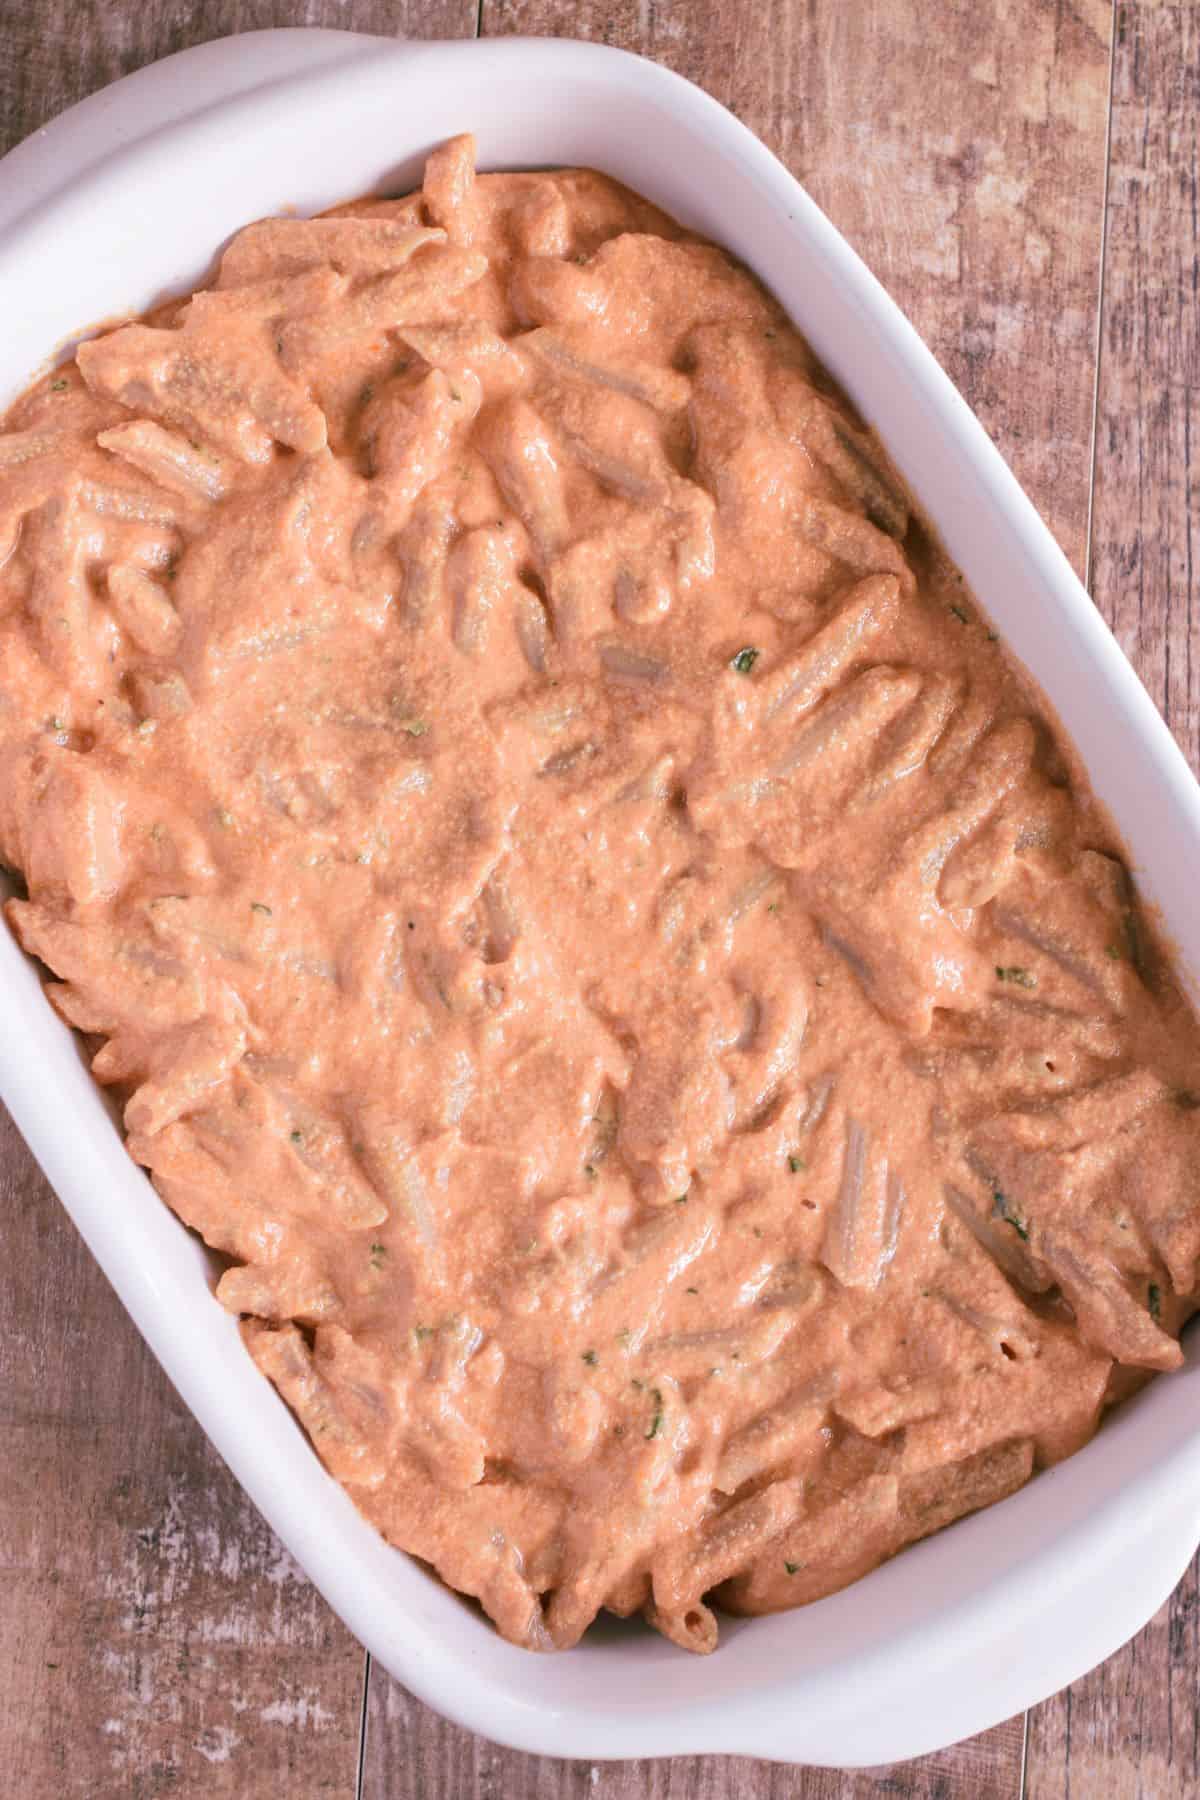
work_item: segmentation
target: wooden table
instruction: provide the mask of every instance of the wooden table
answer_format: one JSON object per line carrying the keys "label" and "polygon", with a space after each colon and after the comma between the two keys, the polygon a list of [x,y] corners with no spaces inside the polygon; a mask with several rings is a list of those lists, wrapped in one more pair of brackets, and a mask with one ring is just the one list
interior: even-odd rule
{"label": "wooden table", "polygon": [[[147,61],[220,33],[279,25],[333,26],[417,37],[542,32],[601,38],[659,59],[708,87],[785,159],[895,294],[977,410],[1078,567],[1194,764],[1200,747],[1199,498],[1189,456],[1200,435],[1196,117],[1200,116],[1200,5],[1191,0],[788,0],[191,0],[0,0],[0,148],[7,148],[73,100]],[[1200,1634],[1196,1567],[1134,1643],[1066,1693],[964,1745],[917,1763],[857,1776],[706,1759],[593,1767],[508,1754],[443,1723],[372,1665],[278,1545],[167,1386],[6,1119],[0,1126],[0,1770],[0,1789],[22,1800],[122,1796],[337,1796],[339,1800],[748,1800],[885,1795],[961,1800],[1186,1800],[1200,1793]]]}

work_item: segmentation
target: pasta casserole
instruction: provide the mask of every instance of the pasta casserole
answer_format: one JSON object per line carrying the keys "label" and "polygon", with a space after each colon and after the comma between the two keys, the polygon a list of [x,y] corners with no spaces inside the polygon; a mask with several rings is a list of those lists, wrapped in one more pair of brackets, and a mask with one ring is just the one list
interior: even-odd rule
{"label": "pasta casserole", "polygon": [[93,338],[16,402],[0,435],[0,856],[21,878],[7,917],[122,1107],[129,1148],[178,1215],[223,1257],[217,1295],[332,1473],[381,1532],[481,1603],[506,1638],[536,1650],[572,1646],[601,1609],[645,1619],[687,1650],[715,1647],[718,1612],[757,1613],[814,1601],[1076,1449],[1146,1373],[1176,1367],[1200,1261],[1198,1030],[1176,971],[1139,905],[1117,838],[1042,696],[1007,655],[874,439],[749,272],[610,179],[585,171],[477,176],[467,137],[434,150],[417,194],[251,224],[228,244],[203,290]]}

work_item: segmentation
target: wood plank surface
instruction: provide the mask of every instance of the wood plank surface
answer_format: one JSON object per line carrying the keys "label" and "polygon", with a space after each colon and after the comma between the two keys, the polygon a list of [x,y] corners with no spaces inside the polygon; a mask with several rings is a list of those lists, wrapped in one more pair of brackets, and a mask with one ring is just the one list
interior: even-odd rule
{"label": "wood plank surface", "polygon": [[[137,1800],[198,1796],[244,1800],[355,1800],[366,1658],[263,1523],[168,1384],[0,1109],[0,1794],[18,1800]],[[474,32],[476,0],[292,0],[211,0],[189,7],[166,0],[0,0],[0,151],[64,107],[146,61],[229,31],[302,24],[444,36]]]}
{"label": "wood plank surface", "polygon": [[499,1748],[433,1715],[372,1663],[363,1762],[362,1800],[549,1800],[886,1800],[1018,1800],[1025,1726],[1019,1717],[946,1751],[884,1770],[855,1773],[793,1767],[744,1758],[691,1757],[600,1764],[527,1756]]}
{"label": "wood plank surface", "polygon": [[1003,6],[962,0],[762,0],[747,5],[684,0],[482,0],[484,33],[570,33],[642,52],[696,81],[729,107],[786,162],[907,312],[991,432],[1078,569],[1083,569],[1089,491],[1112,10],[1110,0],[1008,0]]}
{"label": "wood plank surface", "polygon": [[[1197,121],[1200,116],[1200,10],[1193,4],[1142,4],[1122,0],[1117,9],[1092,540],[1092,592],[1194,767],[1200,771],[1200,244]],[[1200,1789],[1200,1567],[1195,1561],[1169,1602],[1124,1651],[1030,1715],[1028,1782],[1029,1800],[1194,1800]]]}
{"label": "wood plank surface", "polygon": [[[358,1767],[365,1659],[274,1540],[173,1395],[6,1121],[0,1131],[0,1656],[0,1789],[29,1800],[71,1795],[329,1795],[362,1800],[634,1800],[863,1800],[883,1794],[921,1800],[1014,1800],[1025,1789],[1021,1720],[922,1762],[854,1777],[714,1759],[596,1766],[514,1756],[443,1723],[376,1669],[367,1680],[365,1758]],[[0,0],[0,149],[75,99],[154,57],[225,32],[275,25],[325,25],[430,37],[525,31],[600,38],[648,53],[708,86],[787,160],[904,306],[969,397],[1080,568],[1087,545],[1112,16],[1110,0],[941,0],[604,0],[407,0]],[[1194,5],[1119,4],[1092,563],[1098,597],[1194,760],[1199,747],[1191,610],[1196,525],[1189,461],[1197,379],[1196,209],[1197,15]],[[1167,1608],[1125,1653],[1030,1716],[1027,1792],[1039,1800],[1197,1794],[1197,1577],[1194,1569]]]}
{"label": "wood plank surface", "polygon": [[293,1564],[196,1427],[133,1328],[4,1115],[0,1124],[0,1469],[0,1767],[0,1791],[19,1800],[173,1794],[351,1796],[356,1776],[364,1655]]}
{"label": "wood plank surface", "polygon": [[[1086,565],[1112,25],[1110,0],[981,8],[972,0],[939,5],[935,31],[926,0],[760,1],[754,5],[714,5],[694,0],[482,0],[483,33],[570,33],[650,55],[700,83],[738,114],[792,168],[913,319],[991,431],[1078,569]],[[1018,1721],[946,1753],[885,1772],[852,1776],[777,1768],[749,1761],[692,1759],[598,1767],[594,1772],[499,1751],[421,1710],[376,1666],[369,1683],[362,1800],[432,1800],[459,1794],[543,1800],[591,1792],[608,1800],[752,1800],[861,1800],[886,1794],[945,1800],[1006,1800],[1022,1790],[1024,1730]]]}
{"label": "wood plank surface", "polygon": [[353,30],[397,37],[442,38],[474,36],[477,22],[477,0],[194,0],[32,0],[0,0],[0,155],[67,106],[137,68],[188,47],[226,35],[283,26]]}

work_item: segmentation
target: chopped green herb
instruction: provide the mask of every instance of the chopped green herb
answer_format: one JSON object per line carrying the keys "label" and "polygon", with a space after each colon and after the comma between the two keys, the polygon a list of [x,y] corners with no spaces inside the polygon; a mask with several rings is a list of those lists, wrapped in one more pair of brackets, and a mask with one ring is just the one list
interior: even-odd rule
{"label": "chopped green herb", "polygon": [[784,1565],[786,1571],[789,1575],[793,1575],[799,1571],[801,1564],[785,1560]]}
{"label": "chopped green herb", "polygon": [[990,630],[986,633],[988,642],[997,642],[999,634],[994,631]]}
{"label": "chopped green herb", "polygon": [[966,611],[961,608],[957,604],[951,603],[948,610],[963,623],[969,622],[969,616]]}
{"label": "chopped green herb", "polygon": [[774,914],[778,912],[778,902],[773,901],[768,904],[767,909],[768,914]]}
{"label": "chopped green herb", "polygon": [[585,1364],[592,1367],[597,1366],[599,1360],[597,1353],[594,1349],[589,1349],[582,1353],[582,1359]]}
{"label": "chopped green herb", "polygon": [[655,1409],[651,1422],[645,1434],[647,1439],[654,1439],[660,1432],[664,1423],[663,1397],[661,1391],[656,1388],[651,1391]]}
{"label": "chopped green herb", "polygon": [[1161,1316],[1161,1292],[1158,1284],[1150,1283],[1148,1290],[1148,1307],[1151,1318],[1157,1322]]}
{"label": "chopped green herb", "polygon": [[259,901],[253,901],[251,904],[251,911],[268,917],[273,916],[271,907]]}
{"label": "chopped green herb", "polygon": [[597,1173],[595,1166],[589,1163],[584,1165],[583,1173],[589,1179],[596,1179]]}
{"label": "chopped green herb", "polygon": [[638,1391],[643,1391],[645,1387],[645,1382],[638,1378],[631,1378],[631,1386]]}
{"label": "chopped green herb", "polygon": [[372,1268],[378,1269],[382,1267],[387,1255],[387,1250],[385,1244],[375,1242],[370,1245],[369,1258]]}
{"label": "chopped green herb", "polygon": [[424,1341],[433,1334],[433,1327],[421,1324],[414,1326],[413,1333],[415,1340],[419,1343]]}
{"label": "chopped green herb", "polygon": [[429,729],[428,723],[421,718],[411,718],[400,721],[400,729],[412,737],[420,737],[426,734]]}
{"label": "chopped green herb", "polygon": [[67,390],[68,382],[65,378],[61,378],[54,381],[50,384],[50,391],[57,393]]}
{"label": "chopped green herb", "polygon": [[998,1188],[993,1190],[993,1214],[1014,1229],[1022,1241],[1028,1241],[1029,1233],[1027,1225],[1018,1213],[1012,1210],[1005,1194]]}
{"label": "chopped green herb", "polygon": [[1033,989],[1037,984],[1037,977],[1025,968],[1018,966],[1004,966],[996,965],[995,972],[997,980],[1013,984],[1026,989]]}
{"label": "chopped green herb", "polygon": [[1111,960],[1122,960],[1124,954],[1120,946],[1113,944],[1109,944],[1106,948],[1105,954]]}
{"label": "chopped green herb", "polygon": [[629,1328],[624,1328],[616,1333],[616,1341],[624,1346],[629,1344],[633,1335]]}
{"label": "chopped green herb", "polygon": [[745,645],[731,660],[731,668],[741,674],[750,674],[760,654],[759,648]]}
{"label": "chopped green herb", "polygon": [[787,1160],[789,1169],[792,1173],[802,1172],[807,1169],[807,1163],[805,1158],[797,1154],[788,1154]]}
{"label": "chopped green herb", "polygon": [[693,1296],[697,1296],[699,1293],[699,1289],[695,1286],[688,1286],[685,1290],[686,1293]]}
{"label": "chopped green herb", "polygon": [[303,1145],[304,1141],[303,1133],[298,1129],[293,1129],[290,1134],[290,1140],[292,1144],[298,1146]]}
{"label": "chopped green herb", "polygon": [[679,1205],[685,1204],[689,1197],[689,1193],[685,1191],[684,1193],[674,1198],[674,1204]]}

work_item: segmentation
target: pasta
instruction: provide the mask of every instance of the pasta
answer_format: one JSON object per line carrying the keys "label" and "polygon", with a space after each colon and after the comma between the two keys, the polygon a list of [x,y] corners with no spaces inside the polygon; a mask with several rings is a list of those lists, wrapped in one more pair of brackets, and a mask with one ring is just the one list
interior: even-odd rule
{"label": "pasta", "polygon": [[1200,1038],[1169,958],[1140,909],[1117,839],[1040,696],[1007,658],[871,435],[752,276],[617,184],[585,171],[479,176],[465,137],[433,152],[419,194],[249,225],[225,248],[209,288],[93,339],[18,401],[0,432],[0,856],[24,881],[6,914],[123,1110],[129,1147],[172,1208],[226,1259],[215,1298],[241,1318],[245,1346],[366,1516],[533,1650],[571,1646],[601,1609],[641,1615],[679,1646],[711,1652],[720,1616],[812,1602],[1079,1447],[1133,1382],[1177,1365],[1200,1265]]}

